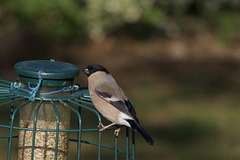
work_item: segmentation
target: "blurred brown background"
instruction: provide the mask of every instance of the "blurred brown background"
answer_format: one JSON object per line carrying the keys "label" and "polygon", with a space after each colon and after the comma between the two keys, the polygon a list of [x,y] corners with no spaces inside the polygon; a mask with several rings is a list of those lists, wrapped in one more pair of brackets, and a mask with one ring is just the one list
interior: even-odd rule
{"label": "blurred brown background", "polygon": [[[236,0],[211,0],[207,1],[191,0],[166,1],[162,0],[148,1],[149,0],[120,1],[110,0],[106,1],[94,0],[85,1],[69,0],[36,1],[24,0],[13,1],[1,0],[0,5],[0,78],[13,81],[17,76],[12,67],[16,62],[27,60],[46,60],[53,59],[74,64],[81,68],[88,64],[97,63],[107,67],[135,105],[138,116],[142,124],[155,140],[154,146],[149,146],[138,134],[136,155],[137,159],[172,160],[233,160],[240,159],[240,129],[239,124],[240,102],[239,98],[240,92],[240,34],[239,30],[240,22],[240,2]],[[75,81],[83,86],[87,85],[86,77],[81,74]],[[91,151],[86,151],[82,153],[92,155]]]}

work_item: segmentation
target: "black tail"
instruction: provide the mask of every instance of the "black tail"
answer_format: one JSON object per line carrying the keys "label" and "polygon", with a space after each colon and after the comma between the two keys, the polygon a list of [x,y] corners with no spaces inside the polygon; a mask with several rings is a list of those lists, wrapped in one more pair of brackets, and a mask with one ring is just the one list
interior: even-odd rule
{"label": "black tail", "polygon": [[154,141],[147,133],[140,125],[141,124],[139,124],[133,120],[131,120],[127,119],[126,121],[130,124],[132,129],[135,130],[137,130],[143,137],[150,145],[153,145]]}

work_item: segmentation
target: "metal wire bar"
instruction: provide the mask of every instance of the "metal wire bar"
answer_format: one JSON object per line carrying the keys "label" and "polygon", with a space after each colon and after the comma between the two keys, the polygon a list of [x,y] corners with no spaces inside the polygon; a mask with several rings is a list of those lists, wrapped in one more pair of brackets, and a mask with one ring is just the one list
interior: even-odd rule
{"label": "metal wire bar", "polygon": [[12,96],[14,94],[8,93],[6,94],[1,94],[0,97],[5,97]]}
{"label": "metal wire bar", "polygon": [[[97,115],[99,123],[101,123],[101,115],[98,113],[100,112],[98,112],[94,109],[93,109],[81,104],[82,101],[78,99],[75,99],[75,101],[71,100],[68,100],[68,101],[81,107],[88,110],[93,112]],[[79,102],[81,103],[76,103]],[[78,102],[75,102],[76,101]]]}
{"label": "metal wire bar", "polygon": [[102,134],[99,130],[98,135],[98,160],[102,159],[101,158],[101,152],[102,138]]}
{"label": "metal wire bar", "polygon": [[0,88],[0,93],[3,94],[7,94],[11,93],[10,90],[11,89],[8,89],[4,88],[6,89]]}
{"label": "metal wire bar", "polygon": [[[10,91],[10,88],[7,88],[7,87],[2,87],[0,86],[0,91]],[[1,85],[1,84],[0,84]]]}
{"label": "metal wire bar", "polygon": [[0,86],[6,87],[10,88],[12,86],[8,84],[4,84],[0,83]]}
{"label": "metal wire bar", "polygon": [[129,160],[129,129],[130,128],[126,127],[126,160]]}
{"label": "metal wire bar", "polygon": [[11,82],[6,80],[0,79],[0,82],[7,83],[7,84],[11,84]]}
{"label": "metal wire bar", "polygon": [[6,105],[7,104],[12,103],[23,100],[25,98],[20,98],[16,99],[2,103],[0,103],[0,106]]}
{"label": "metal wire bar", "polygon": [[[80,103],[88,104],[88,105],[93,105],[93,103],[91,102],[91,100],[88,99],[87,101],[86,100],[88,98],[82,99],[82,97],[80,99],[76,99],[78,102],[80,102]],[[81,99],[82,99],[82,100]],[[89,100],[89,101],[88,101]]]}
{"label": "metal wire bar", "polygon": [[58,141],[59,131],[59,113],[57,109],[52,100],[51,99],[51,103],[56,113],[57,123],[56,121],[57,125],[56,132],[56,136],[55,151],[55,160],[57,160],[58,145]]}
{"label": "metal wire bar", "polygon": [[0,89],[0,94],[9,94],[10,92],[11,91],[3,90]]}
{"label": "metal wire bar", "polygon": [[[81,140],[81,142],[86,144],[98,146],[98,143],[96,142],[92,142],[85,140]],[[115,150],[115,147],[109,146],[110,145],[101,144],[101,147],[112,150]],[[127,154],[126,153],[125,151],[121,149],[117,149],[118,152],[123,154]],[[68,140],[75,142],[77,142],[77,139],[71,139],[71,138]],[[130,155],[129,155],[130,157],[132,156]]]}
{"label": "metal wire bar", "polygon": [[9,91],[10,88],[6,87],[0,87],[0,90],[5,90]]}
{"label": "metal wire bar", "polygon": [[[81,107],[78,106],[78,111],[81,116]],[[79,136],[79,132],[77,133],[78,135],[76,136]],[[78,124],[79,126],[79,121]]]}
{"label": "metal wire bar", "polygon": [[[79,101],[80,100],[78,99],[74,99],[76,100],[74,101],[70,100],[68,100],[68,101],[81,107],[88,110],[93,112],[97,115],[99,123],[100,125],[101,121],[101,117],[99,113],[95,110],[91,108],[87,107],[86,106],[79,103],[77,103],[82,101]],[[102,136],[100,131],[99,130],[98,137],[98,160],[102,159],[101,158],[101,143],[102,141],[101,138],[102,140],[101,136]],[[76,101],[78,101],[78,102],[75,102]]]}
{"label": "metal wire bar", "polygon": [[[11,103],[10,116],[10,121],[14,110],[14,103]],[[13,98],[12,100],[14,100]]]}
{"label": "metal wire bar", "polygon": [[11,156],[11,152],[12,138],[13,127],[13,123],[15,116],[16,112],[21,108],[31,102],[29,99],[28,101],[21,105],[16,108],[13,113],[11,118],[10,125],[9,138],[8,147],[7,160],[10,160]]}
{"label": "metal wire bar", "polygon": [[132,130],[132,160],[135,160],[135,132],[136,131]]}
{"label": "metal wire bar", "polygon": [[5,92],[11,93],[10,92],[9,88],[4,88],[6,87],[2,88],[4,87],[0,87],[0,92],[4,93]]}
{"label": "metal wire bar", "polygon": [[34,120],[33,132],[32,143],[32,147],[31,160],[33,160],[34,156],[35,141],[36,129],[37,118],[38,112],[42,103],[43,100],[41,100],[38,105],[35,111]]}
{"label": "metal wire bar", "polygon": [[[0,139],[9,138],[11,137],[9,136],[0,136]],[[18,138],[18,135],[13,135],[12,138]]]}
{"label": "metal wire bar", "polygon": [[81,97],[80,99],[87,101],[92,102],[90,98]]}
{"label": "metal wire bar", "polygon": [[[91,108],[85,106],[81,104],[80,103],[84,101],[78,100],[80,99],[75,99],[75,101],[81,102],[79,103],[78,103],[71,100],[68,101],[72,103],[73,103],[83,108],[93,112],[97,115],[98,119],[98,122],[100,125],[101,121],[101,117],[99,113],[95,110]],[[102,137],[102,133],[100,132],[98,132],[98,160],[102,159],[101,158],[101,149]],[[89,103],[85,102],[86,103],[92,105],[94,104],[87,102]]]}
{"label": "metal wire bar", "polygon": [[0,102],[2,100],[5,100],[15,98],[19,97],[20,96],[16,96],[12,95],[14,96],[4,97],[0,98]]}
{"label": "metal wire bar", "polygon": [[[14,103],[11,104],[10,115],[10,120],[11,122],[11,118],[14,110]],[[0,138],[8,138],[9,140],[10,136],[0,136]],[[10,95],[11,97],[12,94],[4,94],[1,96],[9,96]],[[16,136],[12,136],[12,138],[18,138],[18,135],[14,135]],[[12,98],[12,100],[13,100],[13,99]]]}
{"label": "metal wire bar", "polygon": [[[79,132],[79,129],[67,129],[69,130],[65,129],[59,129],[59,132]],[[16,127],[13,127],[13,129],[22,130],[34,131],[33,130],[32,128]],[[56,131],[56,129],[39,129],[41,128],[37,129],[37,131],[43,131],[43,132],[47,131],[52,132]],[[91,132],[98,131],[98,129],[83,129],[80,131],[85,132]],[[1,125],[0,123],[0,127],[3,128],[9,128],[7,129],[12,128],[8,125]]]}
{"label": "metal wire bar", "polygon": [[81,132],[82,130],[81,126],[82,128],[81,123],[81,116],[79,112],[66,103],[61,100],[59,100],[60,103],[67,107],[71,110],[77,114],[78,118],[78,130],[79,128],[78,135],[77,150],[77,160],[80,160],[80,156],[81,146]]}
{"label": "metal wire bar", "polygon": [[114,156],[115,154],[115,160],[117,160],[118,156],[118,136],[115,136],[114,138],[115,142],[114,140],[115,147],[114,148],[115,152]]}

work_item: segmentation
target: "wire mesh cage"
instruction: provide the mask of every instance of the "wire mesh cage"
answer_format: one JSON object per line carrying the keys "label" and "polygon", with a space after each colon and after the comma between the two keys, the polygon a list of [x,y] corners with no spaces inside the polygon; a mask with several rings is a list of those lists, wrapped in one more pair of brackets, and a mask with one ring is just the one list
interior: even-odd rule
{"label": "wire mesh cage", "polygon": [[[10,119],[1,120],[0,125],[0,147],[4,140],[7,144],[7,151],[6,156],[7,160],[13,159],[24,160],[47,160],[51,159],[60,160],[65,160],[69,159],[69,154],[79,160],[84,152],[83,144],[88,145],[95,148],[93,154],[96,159],[102,159],[103,150],[109,150],[112,154],[114,159],[118,159],[119,153],[127,159],[135,159],[135,137],[134,132],[126,128],[126,132],[123,137],[113,137],[110,145],[103,143],[104,133],[99,131],[98,124],[102,123],[102,117],[95,109],[93,105],[87,88],[74,84],[74,79],[79,73],[79,68],[71,64],[52,60],[48,61],[28,61],[20,62],[15,65],[15,71],[19,74],[19,78],[12,82],[4,80],[0,80],[0,110],[1,114],[8,115]],[[86,112],[90,113],[87,118],[88,120],[96,118],[96,123],[91,126],[84,125],[84,116]],[[84,139],[85,135],[91,134],[95,132],[95,141]],[[125,142],[120,149],[118,138]],[[17,154],[15,155],[12,150],[17,149]],[[17,141],[17,145],[13,145],[13,141]],[[76,146],[69,148],[70,144]],[[90,150],[90,148],[85,147]]]}

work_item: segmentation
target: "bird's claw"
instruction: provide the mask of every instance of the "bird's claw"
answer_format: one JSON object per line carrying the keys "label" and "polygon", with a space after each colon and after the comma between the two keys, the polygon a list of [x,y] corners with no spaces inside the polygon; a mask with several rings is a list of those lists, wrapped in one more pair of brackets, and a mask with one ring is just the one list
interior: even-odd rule
{"label": "bird's claw", "polygon": [[[100,122],[98,126],[97,126],[99,129],[99,131],[103,131],[110,127],[117,124],[114,123],[110,124],[106,126],[105,126],[101,123]],[[118,136],[120,129],[121,128],[117,127],[114,132],[115,135]]]}
{"label": "bird's claw", "polygon": [[119,134],[121,128],[118,128],[114,130],[114,134],[117,138]]}
{"label": "bird's claw", "polygon": [[100,122],[98,126],[97,126],[99,129],[99,131],[103,131],[107,128],[101,123]]}

